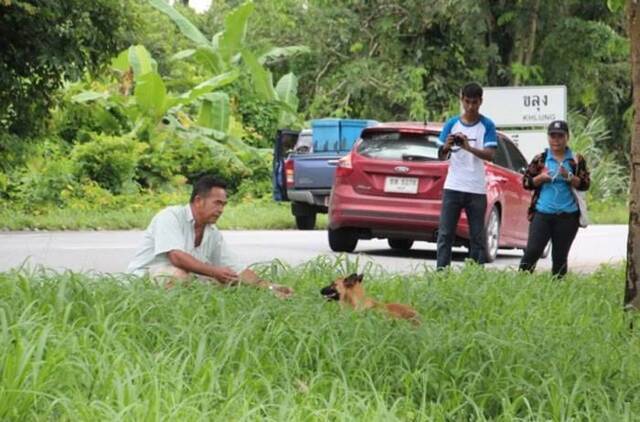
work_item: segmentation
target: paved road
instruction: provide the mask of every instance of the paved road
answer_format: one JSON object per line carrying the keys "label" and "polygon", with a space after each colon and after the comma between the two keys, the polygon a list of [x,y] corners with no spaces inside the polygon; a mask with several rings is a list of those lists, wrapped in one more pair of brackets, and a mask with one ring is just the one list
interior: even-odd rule
{"label": "paved road", "polygon": [[[124,272],[142,235],[142,231],[107,231],[55,232],[41,231],[37,232],[0,232],[0,272],[22,265],[43,265],[57,270],[92,271],[111,273]],[[321,255],[336,255],[329,250],[325,231],[225,231],[224,236],[244,264],[269,261],[276,258],[295,266]],[[626,259],[627,225],[597,225],[580,230],[569,257],[569,263],[571,271],[590,272],[603,263],[615,263]],[[390,250],[385,240],[360,241],[354,254],[349,255],[354,259],[359,255],[360,264],[370,260],[389,271],[406,273],[428,266],[435,267],[435,244],[417,241],[409,252],[397,252]],[[517,266],[522,252],[505,250],[501,252],[496,262],[488,266],[501,268]],[[459,248],[454,251],[454,265],[460,265],[466,254],[465,249]],[[550,258],[540,261],[538,268],[550,269]]]}

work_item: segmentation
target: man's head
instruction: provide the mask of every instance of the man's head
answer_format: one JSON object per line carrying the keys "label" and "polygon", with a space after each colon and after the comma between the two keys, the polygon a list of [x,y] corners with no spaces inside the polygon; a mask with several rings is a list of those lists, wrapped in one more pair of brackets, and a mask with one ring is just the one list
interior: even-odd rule
{"label": "man's head", "polygon": [[476,119],[479,115],[479,110],[482,103],[483,89],[479,84],[473,82],[465,85],[462,89],[460,95],[460,99],[463,107],[464,113],[466,117],[472,119]]}
{"label": "man's head", "polygon": [[190,201],[191,208],[196,222],[200,224],[214,224],[221,215],[227,202],[226,189],[226,183],[212,176],[203,176],[194,183]]}

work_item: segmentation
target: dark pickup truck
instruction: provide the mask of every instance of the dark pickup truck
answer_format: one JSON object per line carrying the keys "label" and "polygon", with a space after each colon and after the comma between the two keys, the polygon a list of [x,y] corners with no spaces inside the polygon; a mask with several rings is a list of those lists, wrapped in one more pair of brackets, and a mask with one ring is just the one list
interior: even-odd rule
{"label": "dark pickup truck", "polygon": [[317,213],[327,213],[329,196],[335,176],[335,167],[338,160],[349,152],[364,128],[377,125],[377,121],[354,119],[318,119],[312,121],[311,128],[301,132],[286,130],[278,131],[274,152],[273,171],[273,196],[276,201],[290,201],[297,228],[301,230],[312,230],[315,226]]}

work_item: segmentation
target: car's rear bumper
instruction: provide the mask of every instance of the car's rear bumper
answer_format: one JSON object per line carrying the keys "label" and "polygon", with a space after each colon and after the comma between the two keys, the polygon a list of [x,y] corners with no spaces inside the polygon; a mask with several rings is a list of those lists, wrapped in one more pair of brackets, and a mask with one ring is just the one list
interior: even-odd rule
{"label": "car's rear bumper", "polygon": [[[426,199],[364,195],[358,193],[349,185],[340,185],[335,187],[331,194],[329,212],[329,228],[334,229],[345,227],[351,227],[369,230],[372,237],[397,237],[431,241],[435,240],[440,217],[442,203],[441,199]],[[468,223],[463,212],[458,225],[457,235],[464,238],[468,238]]]}
{"label": "car's rear bumper", "polygon": [[326,207],[328,203],[328,198],[330,193],[330,189],[317,189],[301,190],[287,189],[287,195],[288,199],[293,202],[300,202],[318,206],[322,206]]}

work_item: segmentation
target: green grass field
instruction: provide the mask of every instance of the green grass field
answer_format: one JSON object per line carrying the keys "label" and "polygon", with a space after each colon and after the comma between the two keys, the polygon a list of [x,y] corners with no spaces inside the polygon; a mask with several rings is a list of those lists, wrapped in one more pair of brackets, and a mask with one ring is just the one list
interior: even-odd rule
{"label": "green grass field", "polygon": [[603,268],[588,276],[569,275],[563,282],[552,280],[546,272],[533,275],[468,266],[459,271],[402,276],[388,274],[374,267],[364,268],[367,293],[381,300],[411,304],[421,313],[423,324],[417,328],[403,321],[394,321],[376,312],[353,312],[322,300],[318,290],[337,276],[356,270],[357,262],[320,259],[294,269],[275,263],[257,269],[265,276],[296,288],[295,299],[283,301],[250,287],[224,288],[200,285],[166,291],[142,280],[120,276],[92,276],[72,273],[22,272],[0,273],[0,420],[120,420],[143,421],[168,420],[328,420],[433,421],[500,420],[636,420],[639,413],[640,338],[621,309],[624,278],[623,268]]}

